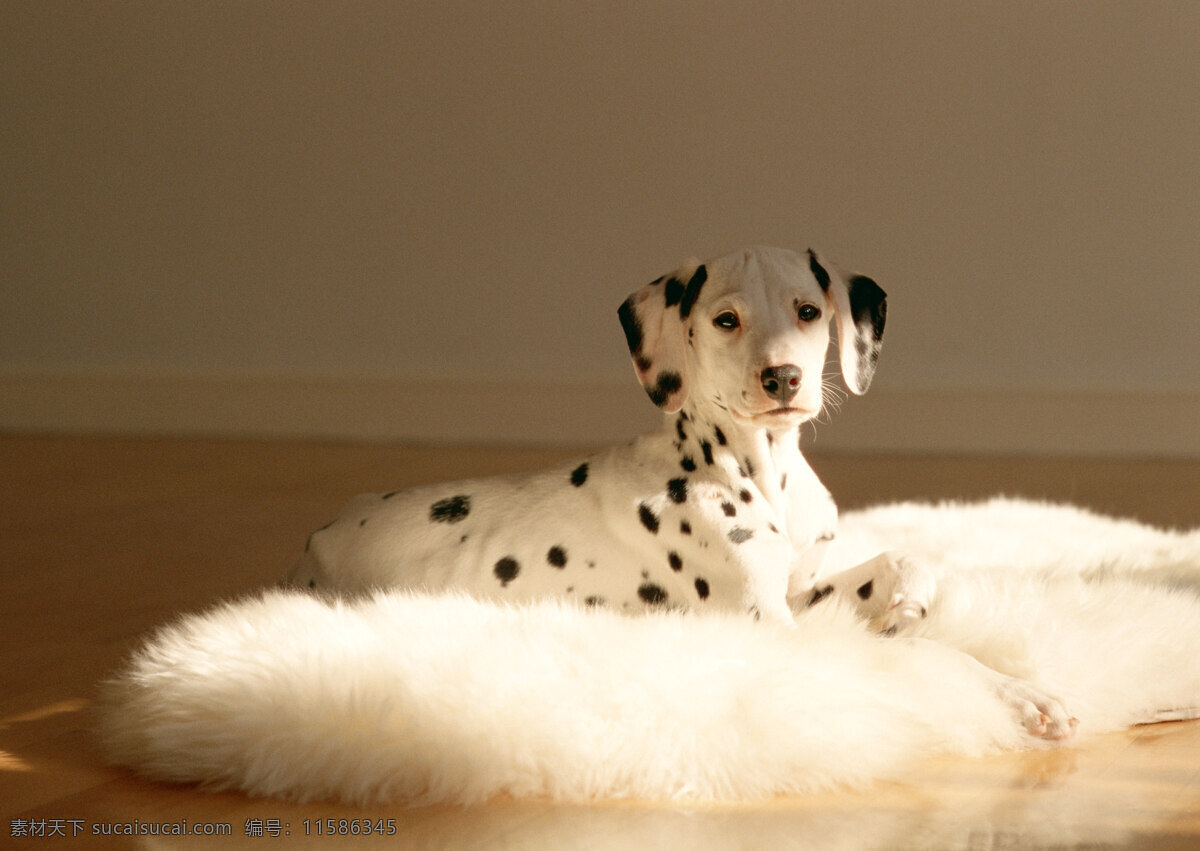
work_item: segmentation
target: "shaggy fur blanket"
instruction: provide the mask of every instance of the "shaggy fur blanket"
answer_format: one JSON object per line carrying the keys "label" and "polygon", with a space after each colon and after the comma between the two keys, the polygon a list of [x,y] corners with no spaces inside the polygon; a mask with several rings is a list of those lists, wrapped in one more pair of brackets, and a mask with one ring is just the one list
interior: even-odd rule
{"label": "shaggy fur blanket", "polygon": [[382,593],[356,601],[324,601],[301,593],[275,591],[194,615],[159,630],[103,688],[99,731],[109,759],[154,778],[296,799],[334,798],[352,802],[477,802],[502,794],[578,801],[620,797],[701,801],[743,799],[814,790],[896,776],[926,755],[1061,746],[1030,738],[972,664],[945,644],[1057,695],[1081,722],[1077,739],[1139,723],[1200,715],[1200,532],[1168,532],[1063,506],[998,500],[975,505],[893,505],[844,515],[838,538],[854,558],[893,548],[925,560],[939,573],[938,597],[915,634],[934,641],[877,637],[837,605],[813,607],[792,630],[728,616],[657,614],[634,618],[551,603],[512,608],[458,597]]}

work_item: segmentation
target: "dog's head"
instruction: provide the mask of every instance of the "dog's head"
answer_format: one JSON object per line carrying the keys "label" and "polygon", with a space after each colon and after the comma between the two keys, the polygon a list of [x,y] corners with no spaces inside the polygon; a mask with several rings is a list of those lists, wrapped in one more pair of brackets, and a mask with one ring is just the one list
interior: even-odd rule
{"label": "dog's head", "polygon": [[782,249],[758,247],[701,263],[692,261],[632,294],[620,307],[619,314],[638,378],[654,403],[668,414],[680,410],[688,399],[725,409],[738,422],[751,427],[786,427],[817,416],[823,401],[822,375],[829,338],[829,319],[837,317],[842,376],[852,393],[863,394],[872,380],[881,345],[886,315],[886,295],[870,278],[845,274],[810,250],[804,256]]}

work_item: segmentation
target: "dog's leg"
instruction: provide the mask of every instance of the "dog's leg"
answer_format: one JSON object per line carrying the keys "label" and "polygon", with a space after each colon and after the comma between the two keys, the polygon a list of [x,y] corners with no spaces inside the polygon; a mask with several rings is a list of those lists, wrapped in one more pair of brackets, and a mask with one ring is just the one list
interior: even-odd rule
{"label": "dog's leg", "polygon": [[965,675],[982,675],[993,687],[997,695],[1013,712],[1031,736],[1052,740],[1062,740],[1072,737],[1080,721],[1068,712],[1060,699],[1043,691],[1031,682],[997,672],[965,653],[930,639],[906,638],[897,641],[911,642],[912,646],[924,653],[937,654],[961,666]]}
{"label": "dog's leg", "polygon": [[812,592],[807,604],[811,606],[830,594],[834,594],[852,603],[876,631],[893,636],[927,617],[935,598],[937,583],[932,571],[921,563],[894,552],[884,552],[852,568],[823,578]]}
{"label": "dog's leg", "polygon": [[[825,577],[808,595],[808,607],[836,594],[852,603],[874,628],[889,636],[926,618],[934,599],[937,583],[930,569],[919,563],[892,553],[885,552],[848,570]],[[1079,722],[1067,712],[1060,699],[1043,691],[1030,682],[998,672],[964,652],[930,639],[907,637],[895,641],[911,642],[917,652],[937,655],[957,665],[965,676],[983,676],[997,695],[1013,712],[1030,735],[1051,740],[1066,739],[1072,735]]]}

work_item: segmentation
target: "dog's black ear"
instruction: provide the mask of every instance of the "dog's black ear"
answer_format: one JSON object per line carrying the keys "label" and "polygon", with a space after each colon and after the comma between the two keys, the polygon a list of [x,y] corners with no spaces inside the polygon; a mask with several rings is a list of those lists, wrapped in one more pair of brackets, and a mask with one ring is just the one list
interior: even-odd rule
{"label": "dog's black ear", "polygon": [[692,259],[671,275],[664,276],[634,292],[623,302],[618,311],[637,376],[652,402],[666,413],[676,413],[686,401],[689,383],[689,374],[686,339],[688,322],[692,308],[707,278],[707,271],[704,265]]}
{"label": "dog's black ear", "polygon": [[886,320],[886,294],[871,278],[851,273],[844,273],[809,249],[810,268],[833,308],[837,320],[839,351],[842,374],[847,386],[853,393],[861,395],[869,388],[878,362]]}

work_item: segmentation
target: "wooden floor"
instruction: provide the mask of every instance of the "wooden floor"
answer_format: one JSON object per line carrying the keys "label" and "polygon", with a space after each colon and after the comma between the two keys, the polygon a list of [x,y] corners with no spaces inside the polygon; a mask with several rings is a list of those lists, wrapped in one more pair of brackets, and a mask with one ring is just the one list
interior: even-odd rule
{"label": "wooden floor", "polygon": [[[555,806],[542,802],[497,802],[475,809],[382,807],[364,811],[334,804],[297,805],[150,783],[101,764],[88,728],[93,687],[156,623],[274,582],[299,551],[308,532],[327,521],[349,495],[435,480],[537,467],[575,453],[528,450],[444,449],[281,442],[0,435],[0,565],[6,590],[0,629],[0,846],[27,847],[172,848],[176,847],[653,848],[1200,848],[1200,722],[1145,727],[1101,738],[1084,747],[975,760],[939,760],[920,767],[911,782],[753,805],[683,809],[649,803]],[[1000,492],[1068,500],[1162,525],[1200,526],[1200,463],[831,456],[813,462],[844,508],[905,497],[976,497]],[[231,834],[221,838],[95,838],[93,830],[186,821],[189,830],[201,824],[227,824]],[[394,819],[395,837],[317,835],[329,819]],[[69,837],[55,841],[11,837],[22,825]]]}

